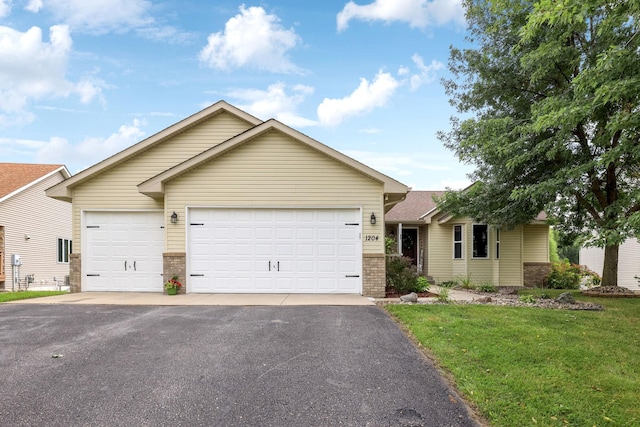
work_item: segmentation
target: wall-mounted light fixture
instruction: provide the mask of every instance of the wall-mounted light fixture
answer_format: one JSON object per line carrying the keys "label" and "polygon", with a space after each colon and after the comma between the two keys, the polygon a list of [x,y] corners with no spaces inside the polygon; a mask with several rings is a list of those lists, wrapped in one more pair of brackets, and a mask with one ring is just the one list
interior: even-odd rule
{"label": "wall-mounted light fixture", "polygon": [[376,223],[376,217],[374,213],[372,211],[370,218],[370,223],[373,225],[377,224]]}
{"label": "wall-mounted light fixture", "polygon": [[171,219],[171,223],[176,224],[178,220],[178,216],[176,212],[174,211],[171,216],[170,219]]}

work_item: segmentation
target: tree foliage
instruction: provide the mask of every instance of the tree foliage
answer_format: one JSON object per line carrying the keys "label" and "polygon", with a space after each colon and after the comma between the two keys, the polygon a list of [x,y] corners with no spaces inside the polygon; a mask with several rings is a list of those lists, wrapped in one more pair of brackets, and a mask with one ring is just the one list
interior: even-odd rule
{"label": "tree foliage", "polygon": [[449,65],[453,78],[444,82],[452,104],[464,118],[452,118],[452,129],[439,137],[462,161],[477,166],[471,178],[478,182],[464,192],[447,192],[439,203],[441,209],[506,228],[529,222],[543,209],[564,235],[581,238],[585,243],[605,247],[605,265],[603,284],[617,284],[617,245],[640,230],[640,2],[615,0],[465,0],[470,48],[452,48]]}

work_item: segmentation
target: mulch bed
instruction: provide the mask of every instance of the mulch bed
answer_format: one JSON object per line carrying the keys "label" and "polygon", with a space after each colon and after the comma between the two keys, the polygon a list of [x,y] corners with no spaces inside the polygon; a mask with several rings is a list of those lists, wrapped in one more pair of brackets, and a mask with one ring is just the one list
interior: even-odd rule
{"label": "mulch bed", "polygon": [[640,298],[640,293],[628,289],[620,286],[600,286],[585,290],[581,292],[583,295],[596,297],[607,298]]}
{"label": "mulch bed", "polygon": [[[396,292],[392,290],[386,290],[385,294],[385,298],[397,298],[399,299],[402,295],[406,295],[406,292],[405,294],[401,294]],[[438,296],[438,295],[433,293],[427,292],[421,292],[416,295],[420,298],[428,298],[432,297],[434,298]]]}

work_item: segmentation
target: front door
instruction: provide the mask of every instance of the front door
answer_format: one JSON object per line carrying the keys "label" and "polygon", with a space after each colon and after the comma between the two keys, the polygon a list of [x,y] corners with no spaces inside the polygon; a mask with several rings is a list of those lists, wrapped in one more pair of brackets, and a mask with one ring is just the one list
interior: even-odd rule
{"label": "front door", "polygon": [[405,257],[411,258],[413,265],[417,265],[418,247],[418,228],[402,228],[402,255]]}

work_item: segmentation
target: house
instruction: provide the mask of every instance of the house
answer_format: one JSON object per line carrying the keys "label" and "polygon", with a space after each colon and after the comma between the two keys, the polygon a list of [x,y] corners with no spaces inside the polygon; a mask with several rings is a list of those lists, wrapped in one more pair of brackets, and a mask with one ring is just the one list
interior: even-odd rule
{"label": "house", "polygon": [[406,186],[273,119],[262,121],[225,102],[220,101],[58,184],[47,190],[47,196],[72,204],[74,250],[71,256],[71,291],[120,291],[163,292],[163,282],[175,276],[184,284],[180,292],[195,293],[355,293],[370,296],[385,296],[384,213],[407,193]]}
{"label": "house", "polygon": [[387,236],[393,237],[398,245],[397,252],[412,259],[420,274],[431,278],[437,283],[469,277],[474,283],[490,283],[496,286],[539,286],[550,269],[549,256],[549,228],[545,221],[546,217],[542,214],[528,224],[519,226],[511,230],[501,230],[485,224],[476,223],[469,218],[458,218],[437,208],[434,198],[443,195],[444,191],[410,191],[402,202],[395,205],[387,214],[385,218]]}
{"label": "house", "polygon": [[69,275],[69,255],[72,249],[71,228],[71,207],[66,203],[48,198],[45,193],[46,189],[71,176],[64,165],[40,164],[0,163],[0,290],[13,290],[24,289],[26,284],[41,287],[46,285],[51,287],[64,283],[65,277]]}
{"label": "house", "polygon": [[[632,290],[636,290],[640,291],[640,283],[636,276],[640,278],[640,239],[636,238],[629,238],[619,246],[618,261],[618,285]],[[580,249],[579,256],[579,263],[586,266],[591,270],[602,275],[604,264],[604,249],[595,247],[585,247]]]}

